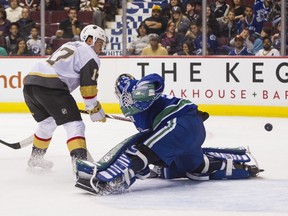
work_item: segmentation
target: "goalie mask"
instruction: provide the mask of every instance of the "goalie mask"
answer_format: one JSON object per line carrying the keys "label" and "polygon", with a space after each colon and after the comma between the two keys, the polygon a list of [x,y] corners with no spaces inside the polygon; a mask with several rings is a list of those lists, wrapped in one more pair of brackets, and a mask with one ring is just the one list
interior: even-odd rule
{"label": "goalie mask", "polygon": [[118,99],[119,99],[121,95],[123,92],[123,90],[126,86],[130,80],[135,80],[135,78],[130,74],[122,74],[116,79],[115,84],[115,93]]}

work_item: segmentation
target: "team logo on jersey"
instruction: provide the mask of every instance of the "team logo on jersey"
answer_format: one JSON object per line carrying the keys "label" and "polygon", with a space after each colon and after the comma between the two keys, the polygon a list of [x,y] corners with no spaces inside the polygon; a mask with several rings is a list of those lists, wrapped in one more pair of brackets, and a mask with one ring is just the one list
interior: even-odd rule
{"label": "team logo on jersey", "polygon": [[62,108],[64,109],[61,109],[62,114],[64,114],[64,115],[68,113],[68,112],[66,108]]}

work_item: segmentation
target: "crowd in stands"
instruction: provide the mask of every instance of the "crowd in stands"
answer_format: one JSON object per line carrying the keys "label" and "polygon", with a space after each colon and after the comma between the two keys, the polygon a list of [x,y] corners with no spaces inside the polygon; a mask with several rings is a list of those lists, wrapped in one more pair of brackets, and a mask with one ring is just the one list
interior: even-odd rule
{"label": "crowd in stands", "polygon": [[[206,55],[237,55],[278,56],[281,46],[281,0],[208,0],[206,12],[207,28]],[[202,1],[196,0],[163,0],[161,4],[152,6],[152,14],[141,23],[137,30],[138,34],[127,47],[129,55],[202,55]],[[121,5],[121,0],[45,0],[45,54],[49,55],[62,44],[67,41],[79,40],[80,31],[85,25],[93,23],[104,28],[107,21],[114,21],[117,10]],[[40,10],[40,0],[0,0],[0,56],[11,55],[16,56],[41,55],[40,16],[36,17],[34,12]]]}
{"label": "crowd in stands", "polygon": [[[207,26],[207,46],[206,55],[234,55],[279,56],[281,45],[281,0],[216,0],[214,1],[208,1],[206,12]],[[165,53],[162,48],[165,48],[167,55],[202,55],[202,16],[201,1],[193,0],[186,1],[176,0],[169,0],[171,2],[153,6],[151,17],[144,20],[139,27],[138,31],[139,35],[130,44],[128,50],[129,54],[137,55],[157,55]],[[158,39],[159,46],[153,45],[154,36],[147,40],[152,33],[158,35]],[[147,50],[140,52],[143,47],[145,42],[151,51],[147,54]],[[145,33],[140,34],[140,27]],[[286,46],[288,51],[287,41]]]}
{"label": "crowd in stands", "polygon": [[[45,0],[45,54],[48,55],[51,53],[65,42],[79,40],[80,33],[84,26],[88,24],[95,24],[105,29],[105,21],[114,21],[118,6],[118,0]],[[41,45],[40,6],[40,0],[0,0],[0,55],[26,56],[41,55]],[[25,46],[22,45],[24,41]]]}

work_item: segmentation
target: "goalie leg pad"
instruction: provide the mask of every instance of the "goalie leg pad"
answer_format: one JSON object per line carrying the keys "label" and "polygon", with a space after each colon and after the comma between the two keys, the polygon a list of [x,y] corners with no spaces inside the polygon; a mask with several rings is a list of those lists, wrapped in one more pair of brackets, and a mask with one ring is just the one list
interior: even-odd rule
{"label": "goalie leg pad", "polygon": [[136,145],[143,143],[152,132],[148,130],[138,133],[135,134],[124,140],[113,148],[106,154],[97,162],[97,167],[99,171],[105,170],[112,164],[129,148],[134,145],[138,146]]}
{"label": "goalie leg pad", "polygon": [[131,155],[132,160],[133,164],[132,169],[134,170],[136,178],[143,180],[149,177],[150,175],[150,169],[148,165],[148,160],[146,156],[137,149],[136,148],[135,146],[132,146],[126,150],[126,152],[129,156]]}
{"label": "goalie leg pad", "polygon": [[251,160],[249,156],[246,152],[246,148],[242,147],[238,147],[240,148],[203,148],[203,152],[206,156],[224,161],[232,158],[233,162],[237,163],[238,162],[250,162]]}
{"label": "goalie leg pad", "polygon": [[[92,191],[90,190],[94,189],[96,194],[100,194],[104,195],[117,193],[122,192],[129,188],[135,181],[136,177],[140,179],[144,179],[148,177],[150,173],[150,170],[148,166],[148,160],[135,146],[131,146],[112,164],[104,170],[97,170],[97,165],[88,161],[78,160],[76,165],[77,169],[77,174],[78,180],[76,186],[85,190]],[[134,163],[138,163],[141,165],[135,166],[138,169],[134,171],[132,168]],[[84,180],[88,180],[90,179],[89,183]],[[86,182],[85,186],[82,185]]]}
{"label": "goalie leg pad", "polygon": [[242,147],[238,148],[204,148],[203,151],[208,158],[222,161],[222,167],[218,170],[214,171],[209,175],[211,180],[212,179],[216,180],[225,179],[242,179],[249,178],[250,174],[248,168],[249,167],[244,164],[251,161],[250,157],[249,156],[246,152],[246,148]]}
{"label": "goalie leg pad", "polygon": [[[132,160],[124,153],[110,166],[105,170],[101,171],[96,174],[96,177],[99,181],[104,182],[108,182],[113,180],[121,176],[123,176],[128,185],[130,185],[130,182],[129,171],[132,166]],[[130,173],[133,175],[130,177],[134,177],[134,173]]]}
{"label": "goalie leg pad", "polygon": [[90,179],[93,175],[95,168],[97,171],[97,167],[96,164],[93,163],[85,160],[76,160],[76,168],[77,172],[76,174],[82,178],[86,179]]}

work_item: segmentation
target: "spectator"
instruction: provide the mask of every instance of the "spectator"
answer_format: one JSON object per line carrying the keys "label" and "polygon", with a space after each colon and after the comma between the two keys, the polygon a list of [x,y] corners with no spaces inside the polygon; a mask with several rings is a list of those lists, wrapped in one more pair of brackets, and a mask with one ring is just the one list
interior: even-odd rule
{"label": "spectator", "polygon": [[173,21],[169,21],[168,23],[166,32],[160,36],[160,41],[161,45],[167,49],[169,55],[173,55],[173,54],[178,52],[181,48],[182,40],[182,36],[181,36],[175,31],[176,29],[176,25]]}
{"label": "spectator", "polygon": [[104,2],[104,0],[102,1],[106,4],[104,6],[104,10],[106,14],[105,20],[108,21],[115,21],[115,17],[117,12],[117,8],[118,0],[105,0]]}
{"label": "spectator", "polygon": [[137,36],[135,39],[133,39],[129,45],[128,50],[129,55],[140,55],[143,49],[149,45],[149,40],[147,32],[147,28],[143,21],[139,26],[137,30],[138,35]]}
{"label": "spectator", "polygon": [[183,5],[181,0],[170,0],[170,2],[168,3],[166,2],[162,4],[162,7],[163,9],[161,13],[162,17],[166,18],[166,20],[170,20],[172,15],[172,8],[176,6],[180,7],[183,14],[184,14],[186,10],[184,6]]}
{"label": "spectator", "polygon": [[45,51],[45,55],[49,56],[53,54],[54,51],[52,46],[51,45],[47,45]]}
{"label": "spectator", "polygon": [[99,26],[104,29],[105,25],[105,16],[104,7],[105,1],[103,0],[80,0],[80,10],[83,11],[93,11],[93,23],[98,26]]}
{"label": "spectator", "polygon": [[179,34],[183,39],[188,30],[189,29],[190,21],[186,16],[182,14],[181,8],[178,6],[176,6],[172,8],[172,13],[171,22],[172,20],[175,24],[175,32]]}
{"label": "spectator", "polygon": [[249,30],[250,34],[251,37],[256,38],[260,35],[260,31],[261,33],[263,23],[256,20],[256,16],[253,13],[253,7],[249,5],[247,5],[245,6],[245,10],[244,12],[245,16],[238,21],[237,26],[237,33],[242,32],[242,30],[247,28]]}
{"label": "spectator", "polygon": [[207,6],[207,15],[206,13],[207,19],[207,26],[208,24],[211,28],[212,33],[217,36],[220,36],[220,26],[216,18],[214,13],[209,6],[208,8]]}
{"label": "spectator", "polygon": [[259,50],[255,55],[256,56],[280,56],[280,54],[278,50],[272,47],[272,42],[270,38],[270,37],[265,36],[267,37],[264,37],[263,40],[263,49]]}
{"label": "spectator", "polygon": [[216,0],[215,2],[210,5],[211,10],[213,11],[216,19],[218,20],[224,18],[228,15],[228,10],[229,12],[230,7],[226,2],[225,0]]}
{"label": "spectator", "polygon": [[237,23],[240,19],[244,18],[245,14],[244,15],[245,7],[243,1],[244,0],[232,0],[231,4],[231,8],[229,9],[234,9],[235,17],[236,18],[234,18]]}
{"label": "spectator", "polygon": [[0,47],[0,56],[7,56],[8,55],[6,49],[4,47]]}
{"label": "spectator", "polygon": [[17,39],[21,37],[20,33],[19,32],[19,27],[17,23],[16,22],[12,22],[14,23],[11,23],[9,30],[10,31],[10,35],[5,37],[5,42],[6,46],[5,46],[7,53],[9,53],[16,48],[17,44]]}
{"label": "spectator", "polygon": [[157,34],[150,34],[149,37],[149,44],[147,47],[143,48],[141,55],[144,56],[163,56],[168,55],[168,51],[163,47],[159,44],[159,35]]}
{"label": "spectator", "polygon": [[26,42],[24,38],[18,38],[17,40],[15,49],[14,49],[8,54],[11,56],[29,56],[32,54],[28,51],[27,47]]}
{"label": "spectator", "polygon": [[269,14],[268,15],[268,22],[270,22],[275,25],[278,21],[278,20],[281,16],[281,0],[275,0],[275,1],[271,10]]}
{"label": "spectator", "polygon": [[178,51],[178,52],[173,54],[174,56],[183,55],[194,55],[193,50],[194,50],[193,45],[191,42],[187,41],[185,41],[184,43],[183,41],[182,50]]}
{"label": "spectator", "polygon": [[228,55],[233,56],[237,56],[242,55],[240,56],[250,55],[254,55],[247,49],[248,48],[244,46],[244,38],[242,36],[238,35],[237,35],[234,40],[234,46],[235,48],[228,53]]}
{"label": "spectator", "polygon": [[[271,36],[272,43],[274,48],[276,48],[279,52],[281,49],[281,20],[279,20],[279,21],[276,25],[275,33]],[[288,45],[288,43],[286,46],[287,49]]]}
{"label": "spectator", "polygon": [[9,20],[7,19],[7,15],[6,11],[2,8],[0,8],[0,37],[2,36],[6,37],[5,36],[9,35],[10,31],[9,33],[10,24],[11,24]]}
{"label": "spectator", "polygon": [[19,26],[19,30],[22,36],[24,36],[26,40],[30,34],[32,27],[33,27],[37,24],[36,23],[33,19],[30,18],[30,9],[28,7],[24,7],[22,10],[22,18],[20,18],[17,22]]}
{"label": "spectator", "polygon": [[190,21],[190,22],[194,21],[198,21],[200,18],[199,14],[196,13],[196,3],[191,0],[191,1],[187,3],[186,8],[185,14]]}
{"label": "spectator", "polygon": [[70,8],[68,12],[68,19],[66,19],[60,22],[59,28],[60,29],[56,31],[56,35],[51,37],[51,44],[52,44],[54,39],[59,38],[70,38],[75,41],[80,40],[80,33],[82,28],[82,24],[78,21],[77,16],[77,10],[74,8]]}
{"label": "spectator", "polygon": [[10,7],[9,2],[9,0],[0,0],[0,6],[1,4],[4,9],[5,9],[9,7]]}
{"label": "spectator", "polygon": [[[197,54],[197,52],[194,44],[200,44],[200,42],[198,43],[197,41],[200,36],[201,32],[200,28],[200,24],[196,21],[192,21],[194,22],[191,22],[189,29],[186,34],[184,38],[184,41],[187,42],[187,41],[191,44],[193,44],[193,46],[195,49],[193,50],[194,54]],[[199,53],[203,51],[201,50],[200,50]]]}
{"label": "spectator", "polygon": [[5,10],[7,14],[7,19],[11,22],[17,22],[22,16],[22,7],[19,6],[19,0],[9,0],[9,5],[11,6],[5,9]]}
{"label": "spectator", "polygon": [[[29,9],[31,10],[29,11],[39,11],[40,9],[40,0],[28,0],[30,1],[24,0],[20,0],[19,6],[23,8],[25,8],[25,7]],[[46,4],[46,0],[45,0],[45,4]]]}
{"label": "spectator", "polygon": [[152,15],[144,20],[145,25],[146,25],[148,30],[148,34],[153,34],[155,33],[159,35],[163,34],[165,32],[167,25],[167,20],[162,16],[161,15],[161,7],[158,5],[153,5],[152,8]]}
{"label": "spectator", "polygon": [[253,7],[254,14],[256,18],[257,22],[262,23],[267,22],[269,13],[270,13],[272,8],[273,4],[272,0],[255,0],[254,3],[254,9]]}
{"label": "spectator", "polygon": [[[213,34],[211,27],[208,23],[207,25],[207,55],[215,55],[217,51],[218,45],[217,39],[216,35]],[[202,34],[200,34],[199,38],[198,38],[200,42],[200,46],[202,50],[202,43],[203,39],[202,38]]]}
{"label": "spectator", "polygon": [[45,10],[48,11],[57,10],[58,8],[57,7],[56,0],[45,0]]}
{"label": "spectator", "polygon": [[[252,52],[254,46],[253,45],[252,41],[250,39],[250,31],[248,29],[244,29],[240,34],[240,35],[244,40],[244,46],[248,48],[247,49],[251,52]],[[234,41],[235,43],[235,38],[234,38],[229,42],[232,47],[234,47],[235,46]]]}
{"label": "spectator", "polygon": [[235,14],[233,9],[232,9],[230,10],[229,11],[227,17],[220,19],[219,18],[220,32],[220,36],[228,38],[230,40],[236,36],[237,34],[237,22],[235,20]]}
{"label": "spectator", "polygon": [[253,54],[255,54],[261,49],[263,49],[263,38],[267,36],[270,37],[272,32],[272,29],[270,27],[266,26],[265,25],[262,29],[261,34],[260,32],[260,37],[255,40],[253,46]]}
{"label": "spectator", "polygon": [[76,9],[78,12],[80,9],[80,0],[61,0],[60,5],[60,9],[69,12],[71,8]]}
{"label": "spectator", "polygon": [[[200,24],[195,22],[192,22],[190,25],[190,29],[187,33],[184,39],[184,41],[190,41],[193,45],[195,48],[195,50],[193,50],[193,53],[197,55],[201,55],[202,53],[202,33]],[[206,40],[207,46],[207,51],[208,55],[212,55],[216,54],[217,49],[218,45],[216,38],[216,37],[212,32],[210,27],[208,24],[207,29],[207,42]]]}
{"label": "spectator", "polygon": [[41,39],[39,34],[39,30],[35,25],[31,30],[31,34],[28,39],[26,45],[27,43],[27,48],[32,55],[34,55],[39,56],[41,53]]}

